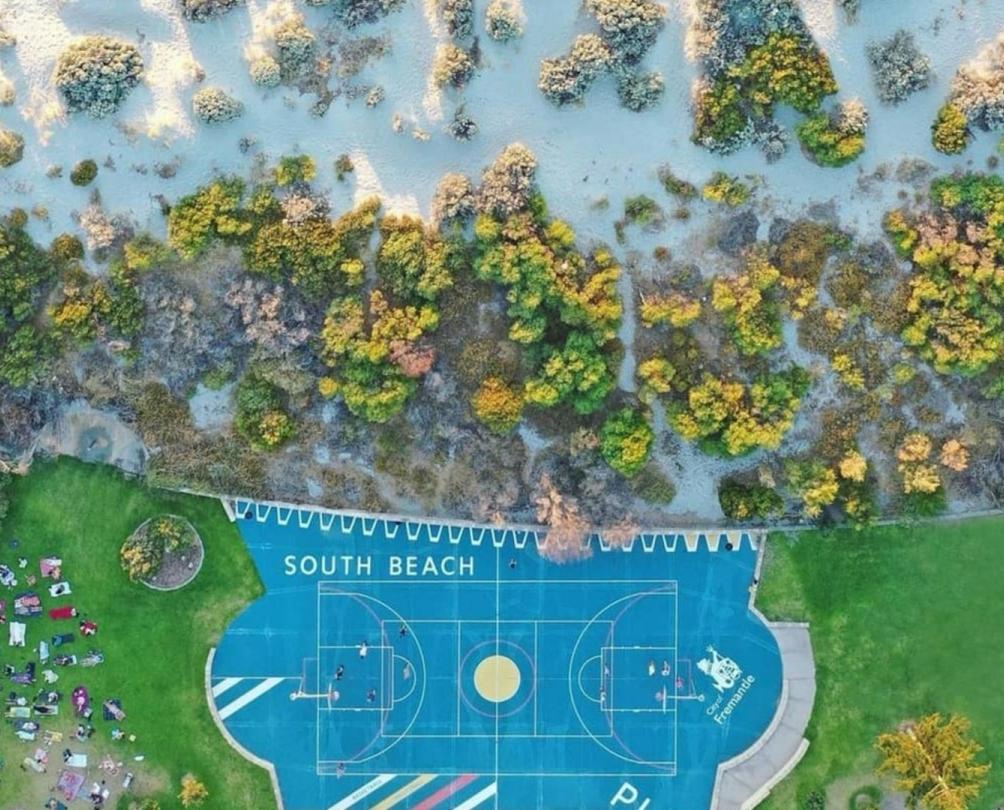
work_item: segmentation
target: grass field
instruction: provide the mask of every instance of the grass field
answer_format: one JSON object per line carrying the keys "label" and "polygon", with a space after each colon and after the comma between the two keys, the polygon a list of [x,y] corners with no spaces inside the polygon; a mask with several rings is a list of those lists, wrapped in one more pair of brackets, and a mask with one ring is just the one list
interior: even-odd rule
{"label": "grass field", "polygon": [[874,738],[903,720],[934,711],[965,714],[973,723],[973,734],[984,746],[986,760],[994,763],[988,788],[971,810],[991,810],[1004,802],[1004,691],[1001,687],[1004,635],[1004,519],[986,519],[908,528],[883,528],[864,532],[806,533],[794,538],[772,535],[757,604],[770,619],[809,620],[817,665],[818,697],[807,735],[812,744],[804,760],[763,807],[769,810],[800,810],[809,791],[829,788],[827,807],[846,810],[845,794],[864,784],[876,783]]}
{"label": "grass field", "polygon": [[[14,483],[10,516],[0,526],[0,560],[12,565],[18,556],[28,557],[35,573],[40,556],[57,555],[64,560],[64,575],[73,585],[72,603],[100,624],[99,633],[93,645],[105,651],[106,663],[93,669],[61,668],[57,686],[66,701],[77,683],[87,685],[95,702],[114,696],[121,698],[128,716],[122,728],[138,737],[135,743],[110,741],[110,724],[97,720],[95,737],[86,744],[68,743],[96,760],[110,752],[136,774],[137,792],[159,798],[162,808],[177,808],[180,777],[191,771],[204,781],[211,795],[205,807],[262,809],[275,806],[267,773],[238,757],[218,732],[207,709],[203,682],[207,652],[236,613],[262,591],[257,575],[236,528],[228,521],[218,501],[164,493],[127,480],[111,468],[64,461],[34,464],[30,474]],[[206,547],[205,565],[196,580],[178,593],[159,593],[129,581],[119,567],[118,550],[125,537],[144,519],[166,511],[186,516],[202,536]],[[46,775],[27,774],[16,766],[35,746],[17,741],[8,725],[0,726],[0,755],[8,763],[0,773],[0,808],[39,808],[59,769],[54,761]],[[70,622],[52,622],[47,616],[28,621],[28,647],[58,631],[76,630]],[[10,656],[5,632],[0,657],[22,666],[26,655]],[[75,728],[68,704],[58,719],[63,731]],[[71,650],[79,654],[88,648],[79,637]],[[21,547],[12,550],[8,542],[17,537]],[[53,604],[46,593],[42,600],[46,608]],[[131,761],[138,754],[146,756],[143,762]],[[122,775],[108,781],[119,785]]]}

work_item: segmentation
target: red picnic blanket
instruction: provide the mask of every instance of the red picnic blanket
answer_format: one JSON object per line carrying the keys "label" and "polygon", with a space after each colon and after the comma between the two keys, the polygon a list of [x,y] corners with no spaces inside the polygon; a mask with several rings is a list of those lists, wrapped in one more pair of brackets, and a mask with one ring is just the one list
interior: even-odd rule
{"label": "red picnic blanket", "polygon": [[77,610],[71,606],[62,606],[62,607],[50,609],[49,614],[50,618],[56,620],[71,619],[77,616]]}

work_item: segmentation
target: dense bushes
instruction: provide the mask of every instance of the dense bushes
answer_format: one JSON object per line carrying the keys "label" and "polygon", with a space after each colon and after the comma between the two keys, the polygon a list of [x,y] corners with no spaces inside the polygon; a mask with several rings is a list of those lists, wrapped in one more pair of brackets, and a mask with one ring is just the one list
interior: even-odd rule
{"label": "dense bushes", "polygon": [[405,0],[331,0],[333,7],[335,18],[351,29],[359,25],[377,22],[381,18],[401,8]]}
{"label": "dense bushes", "polygon": [[924,215],[912,216],[897,210],[887,216],[885,226],[901,253],[911,259],[914,265],[905,306],[906,325],[902,333],[903,340],[940,372],[977,375],[1000,362],[1004,345],[1004,235],[1004,183],[999,176],[967,175],[939,179],[931,185],[933,209]]}
{"label": "dense bushes", "polygon": [[537,160],[532,151],[522,144],[515,143],[506,147],[489,168],[484,172],[478,198],[478,207],[480,211],[503,217],[523,210],[528,206],[534,188]]}
{"label": "dense bushes", "polygon": [[73,168],[70,175],[71,184],[78,186],[87,186],[96,178],[98,171],[98,167],[95,161],[91,159],[86,159],[77,163]]}
{"label": "dense bushes", "polygon": [[243,0],[181,0],[182,11],[185,17],[198,22],[202,22],[223,14],[243,4]]}
{"label": "dense bushes", "polygon": [[445,223],[466,219],[474,214],[475,206],[475,198],[471,182],[466,176],[455,173],[447,173],[439,182],[431,204],[431,217],[434,222],[441,225]]}
{"label": "dense bushes", "polygon": [[485,13],[485,30],[491,38],[499,42],[508,42],[522,36],[523,30],[521,18],[516,6],[514,0],[490,0]]}
{"label": "dense bushes", "polygon": [[314,64],[316,53],[316,38],[300,16],[293,16],[281,23],[273,32],[276,49],[276,59],[280,69],[280,76],[283,81],[293,81],[305,74]]}
{"label": "dense bushes", "polygon": [[388,216],[380,222],[381,244],[377,254],[377,270],[381,280],[392,293],[401,300],[435,301],[443,291],[452,285],[459,258],[463,258],[462,251],[440,236],[438,232],[428,229],[421,219],[404,216]]}
{"label": "dense bushes", "polygon": [[136,46],[103,36],[90,36],[72,43],[58,58],[54,80],[71,113],[83,111],[94,117],[100,118],[115,113],[133,88],[139,83],[144,65]]}
{"label": "dense bushes", "polygon": [[437,51],[433,68],[433,79],[439,87],[451,86],[455,88],[462,88],[473,76],[475,69],[475,63],[469,52],[453,43],[446,43],[439,46]]}
{"label": "dense bushes", "polygon": [[971,138],[967,116],[957,104],[950,102],[941,107],[932,126],[932,142],[936,150],[946,154],[959,154],[965,150]]}
{"label": "dense bushes", "polygon": [[0,168],[7,168],[16,164],[22,160],[24,149],[24,138],[20,134],[10,130],[0,128]]}
{"label": "dense bushes", "polygon": [[684,403],[674,403],[670,410],[670,423],[684,439],[698,442],[703,450],[716,455],[739,456],[760,448],[776,449],[792,426],[802,398],[809,389],[810,378],[804,370],[796,366],[782,372],[761,376],[749,384],[726,378],[706,374],[700,383],[689,389]]}
{"label": "dense bushes", "polygon": [[999,131],[1004,129],[1004,35],[1000,35],[996,41],[983,50],[975,60],[960,67],[954,77],[950,94],[944,106],[940,109],[932,129],[933,145],[940,151],[950,154],[956,154],[964,150],[968,141],[968,127],[974,127],[987,131]]}
{"label": "dense bushes", "polygon": [[474,25],[474,15],[473,0],[442,0],[442,14],[447,27],[448,34],[455,39],[467,39],[473,35]]}
{"label": "dense bushes", "polygon": [[242,379],[236,390],[236,405],[235,426],[238,432],[242,436],[254,447],[261,450],[273,450],[291,438],[295,432],[293,421],[285,409],[282,390],[256,372],[251,372]]}
{"label": "dense bushes", "polygon": [[854,160],[864,151],[868,114],[860,101],[853,100],[842,103],[833,114],[817,113],[807,118],[796,127],[798,137],[808,155],[819,165],[831,167],[840,167]]}
{"label": "dense bushes", "polygon": [[524,408],[524,399],[522,393],[499,377],[490,376],[483,381],[472,398],[472,406],[476,417],[481,421],[493,432],[502,434],[510,432],[519,424]]}
{"label": "dense bushes", "polygon": [[635,67],[655,41],[664,24],[665,8],[651,0],[589,0],[585,5],[586,11],[594,16],[599,26],[600,34],[580,34],[566,56],[542,60],[538,86],[548,100],[559,106],[581,101],[596,79],[611,69],[617,79],[619,99],[624,107],[636,112],[649,108],[660,99],[664,91],[664,80],[659,72],[644,73]]}
{"label": "dense bushes", "polygon": [[868,44],[867,54],[872,70],[879,97],[884,103],[897,104],[903,101],[912,94],[928,87],[932,78],[932,66],[930,58],[921,52],[916,45],[913,35],[905,30],[901,29],[885,40]]}
{"label": "dense bushes", "polygon": [[744,522],[754,519],[768,519],[783,514],[784,500],[774,488],[757,482],[747,482],[740,478],[726,478],[721,481],[718,491],[719,502],[725,516],[731,519]]}
{"label": "dense bushes", "polygon": [[179,200],[170,211],[168,218],[168,231],[170,244],[185,259],[197,258],[217,237],[225,240],[238,238],[248,233],[253,225],[241,207],[245,184],[239,178],[220,178]]}
{"label": "dense bushes", "polygon": [[41,249],[36,246],[20,224],[9,219],[0,222],[0,294],[0,383],[16,387],[27,386],[44,372],[46,359],[50,356],[51,343],[48,336],[36,325],[38,312],[59,269]]}
{"label": "dense bushes", "polygon": [[600,452],[606,462],[615,470],[625,476],[634,476],[644,467],[649,458],[654,438],[654,434],[648,422],[640,412],[626,407],[610,415],[605,421],[600,432]]}
{"label": "dense bushes", "polygon": [[725,153],[735,151],[750,142],[757,130],[772,121],[775,103],[785,104],[804,114],[816,113],[826,96],[837,92],[837,87],[828,59],[806,36],[775,32],[762,44],[750,50],[742,60],[723,71],[716,78],[699,83],[695,96],[695,120],[694,141],[716,152]]}
{"label": "dense bushes", "polygon": [[203,122],[209,124],[216,124],[234,120],[243,114],[244,104],[218,87],[208,87],[199,90],[193,95],[192,104],[195,115]]}
{"label": "dense bushes", "polygon": [[263,54],[251,60],[249,69],[252,81],[255,85],[267,88],[276,87],[281,83],[282,77],[281,67],[277,59],[269,54]]}

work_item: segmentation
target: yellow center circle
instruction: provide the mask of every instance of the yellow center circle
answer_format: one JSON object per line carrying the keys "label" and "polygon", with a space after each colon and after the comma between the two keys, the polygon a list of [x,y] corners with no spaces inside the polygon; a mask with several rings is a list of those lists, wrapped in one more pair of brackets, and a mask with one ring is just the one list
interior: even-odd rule
{"label": "yellow center circle", "polygon": [[518,691],[521,681],[521,675],[518,667],[510,658],[500,655],[493,655],[486,658],[479,663],[474,674],[474,681],[475,687],[480,696],[489,701],[496,703],[502,703],[512,698]]}

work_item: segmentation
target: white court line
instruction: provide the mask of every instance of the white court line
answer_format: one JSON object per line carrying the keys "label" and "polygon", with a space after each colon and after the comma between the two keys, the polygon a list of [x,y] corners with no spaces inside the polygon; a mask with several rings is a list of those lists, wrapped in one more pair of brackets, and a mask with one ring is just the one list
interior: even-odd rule
{"label": "white court line", "polygon": [[456,806],[455,810],[472,810],[492,798],[496,796],[497,790],[497,783],[493,783],[488,786],[461,804]]}
{"label": "white court line", "polygon": [[329,808],[329,810],[347,810],[359,803],[358,802],[367,797],[395,778],[395,775],[387,774],[381,774],[369,782],[354,791]]}
{"label": "white court line", "polygon": [[217,697],[227,691],[234,686],[241,682],[244,678],[238,678],[232,677],[230,678],[225,678],[212,687],[211,693],[214,698]]}
{"label": "white court line", "polygon": [[225,720],[281,683],[286,678],[267,678],[260,684],[230,703],[219,711],[220,720]]}

